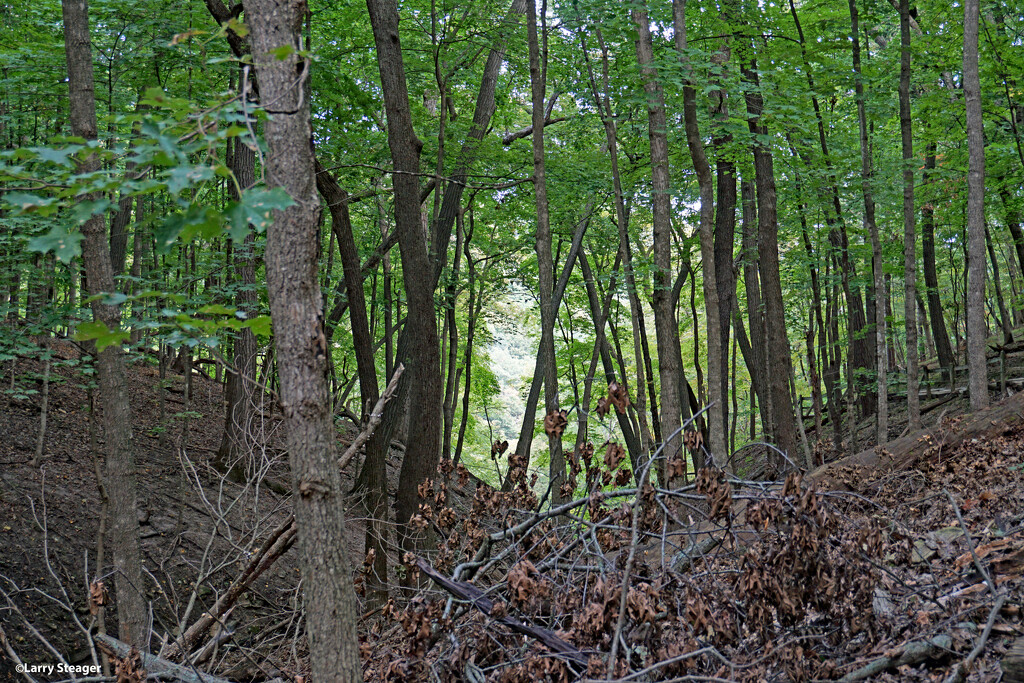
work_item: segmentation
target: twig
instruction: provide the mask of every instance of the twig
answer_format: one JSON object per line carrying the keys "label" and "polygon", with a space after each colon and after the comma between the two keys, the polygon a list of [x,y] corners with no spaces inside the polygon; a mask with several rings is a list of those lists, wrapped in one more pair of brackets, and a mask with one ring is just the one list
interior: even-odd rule
{"label": "twig", "polygon": [[994,597],[998,597],[996,587],[986,568],[981,563],[976,553],[975,544],[960,513],[958,505],[949,490],[943,489],[950,503],[957,518],[962,531],[967,541],[972,558],[975,567],[984,579],[990,591]]}
{"label": "twig", "polygon": [[24,664],[17,654],[10,643],[7,635],[1,624],[0,626],[0,642],[3,646],[5,651],[25,678],[32,683],[36,683],[36,681],[33,677],[29,675],[25,669]]}
{"label": "twig", "polygon": [[[184,683],[232,683],[226,679],[193,670],[184,666],[178,665],[156,656],[143,652],[138,653],[144,669],[151,674],[162,674]],[[96,635],[95,638],[101,648],[111,656],[121,659],[128,657],[134,648],[123,642],[109,636],[101,635]]]}
{"label": "twig", "polygon": [[371,412],[367,425],[351,444],[339,460],[339,469],[344,469],[364,444],[370,439],[383,417],[383,409],[385,405],[392,397],[398,385],[398,381],[405,369],[405,365],[400,363],[395,370],[393,376]]}
{"label": "twig", "polygon": [[1006,594],[1002,593],[996,596],[995,603],[988,617],[985,627],[979,636],[974,648],[964,661],[952,671],[946,679],[944,683],[963,683],[966,679],[968,673],[973,664],[982,651],[990,635],[997,617],[1006,599]]}
{"label": "twig", "polygon": [[[580,667],[585,670],[588,664],[589,657],[570,643],[559,637],[551,630],[531,625],[511,616],[505,616],[494,619],[518,633],[532,637],[542,643],[554,654],[567,661]],[[453,580],[435,570],[431,565],[421,558],[416,558],[418,568],[446,591],[459,598],[470,602],[484,614],[490,616],[494,606],[494,601],[486,596],[483,590],[472,584]]]}
{"label": "twig", "polygon": [[951,637],[947,635],[940,635],[921,641],[916,641],[906,644],[895,656],[879,658],[841,678],[837,683],[851,683],[869,678],[892,668],[920,663],[951,647],[952,641]]}

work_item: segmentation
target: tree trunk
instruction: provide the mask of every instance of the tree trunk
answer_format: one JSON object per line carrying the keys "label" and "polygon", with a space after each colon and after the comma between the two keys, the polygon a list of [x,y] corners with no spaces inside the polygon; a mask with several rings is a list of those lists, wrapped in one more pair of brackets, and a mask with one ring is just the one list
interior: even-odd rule
{"label": "tree trunk", "polygon": [[[226,399],[225,426],[217,457],[219,469],[233,474],[236,480],[241,480],[254,471],[255,437],[252,431],[253,425],[257,343],[253,330],[245,327],[234,335],[233,369],[228,375],[225,393]],[[234,270],[238,277],[240,287],[235,297],[237,308],[251,317],[257,313],[255,245],[255,235],[251,230],[241,244],[234,245],[233,254]],[[255,152],[241,138],[235,137],[232,143],[231,166],[237,185],[229,182],[230,194],[238,201],[241,192],[255,185]]]}
{"label": "tree trunk", "polygon": [[[318,681],[353,681],[362,679],[356,628],[357,607],[346,549],[344,500],[334,446],[336,436],[328,390],[328,347],[324,326],[323,303],[318,280],[318,209],[311,138],[308,70],[311,62],[301,57],[300,29],[307,8],[304,1],[245,0],[244,7],[262,100],[269,115],[264,128],[268,150],[265,167],[268,186],[281,186],[295,202],[288,208],[276,211],[268,228],[266,252],[267,285],[274,328],[280,389],[292,475],[294,512],[297,526],[312,677]],[[288,47],[293,51],[283,58],[269,53]]]}
{"label": "tree trunk", "polygon": [[[545,173],[544,136],[547,39],[545,26],[543,55],[538,37],[536,3],[530,0],[527,3],[527,26],[532,105],[533,178],[537,224],[536,229],[536,251],[538,259],[539,298],[541,313],[541,335],[538,359],[544,370],[545,413],[548,417],[559,412],[558,376],[554,346],[554,327],[557,310],[554,299],[554,283],[551,234]],[[561,490],[565,477],[565,462],[561,441],[561,430],[547,430],[550,456],[549,468],[552,504],[557,505],[565,500]]]}
{"label": "tree trunk", "polygon": [[417,544],[408,522],[418,509],[418,487],[424,480],[435,476],[439,458],[442,396],[439,343],[433,298],[435,280],[424,232],[420,222],[420,199],[418,183],[419,156],[422,146],[413,129],[398,25],[399,18],[396,0],[366,0],[373,30],[388,126],[388,142],[395,171],[393,177],[395,215],[407,302],[407,321],[398,345],[398,359],[408,368],[400,382],[398,405],[408,396],[410,432],[418,437],[409,440],[401,469],[396,505],[399,545],[403,551],[415,551]]}
{"label": "tree trunk", "polygon": [[[131,433],[131,413],[125,384],[126,368],[124,353],[120,345],[114,344],[99,352],[97,365],[106,451],[104,487],[110,503],[109,512],[111,524],[107,537],[114,557],[119,638],[143,651],[148,647],[149,635],[148,605],[144,593],[138,519],[136,513],[136,475]],[[73,135],[89,140],[96,140],[97,128],[87,0],[63,0],[62,4],[69,89],[70,119]],[[92,216],[82,227],[82,259],[86,274],[94,319],[113,331],[120,328],[120,308],[102,303],[98,295],[114,293],[115,288],[103,214]],[[95,172],[99,167],[99,160],[92,155],[79,165],[80,174]],[[91,201],[96,197],[86,196],[81,201]]]}
{"label": "tree trunk", "polygon": [[900,122],[903,158],[903,208],[904,230],[904,303],[906,339],[907,393],[909,430],[913,431],[921,428],[919,389],[918,342],[916,296],[916,231],[915,218],[913,134],[912,129],[910,94],[911,60],[909,0],[900,0],[901,68],[900,72],[899,93]]}
{"label": "tree trunk", "polygon": [[857,103],[861,157],[861,184],[864,206],[864,226],[870,236],[872,251],[874,314],[875,362],[877,377],[876,430],[877,444],[882,445],[888,441],[888,404],[887,375],[888,359],[886,349],[886,296],[880,237],[875,219],[875,207],[871,185],[873,171],[869,140],[864,88],[862,75],[857,0],[849,0],[855,93]]}
{"label": "tree trunk", "polygon": [[[755,139],[753,150],[758,211],[758,268],[765,308],[767,366],[773,370],[767,375],[767,388],[770,395],[773,436],[778,446],[788,455],[796,454],[796,436],[789,380],[792,369],[789,343],[785,323],[785,312],[780,280],[776,188],[771,150],[761,141],[768,136],[767,127],[761,121],[763,102],[758,79],[756,62],[752,59],[750,67],[744,69],[744,77],[752,87],[745,95],[748,114],[748,126]],[[776,470],[782,463],[775,462]]]}
{"label": "tree trunk", "polygon": [[[686,54],[687,44],[685,9],[686,0],[673,0],[674,44],[686,78],[683,94],[684,121],[687,144],[693,166],[697,175],[700,197],[700,220],[699,227],[705,300],[708,324],[709,383],[711,387],[710,430],[710,451],[720,465],[729,458],[726,443],[728,379],[726,372],[729,320],[735,286],[732,275],[732,244],[735,225],[735,185],[734,164],[721,159],[718,168],[719,203],[717,216],[711,169],[698,128],[695,84]],[[722,90],[717,111],[724,114],[725,94]],[[728,271],[728,276],[720,281],[723,271]],[[719,263],[719,258],[726,258],[726,263]],[[675,322],[673,301],[673,327]],[[721,341],[716,347],[715,340]]]}
{"label": "tree trunk", "polygon": [[969,279],[966,298],[968,362],[970,402],[972,410],[981,410],[989,405],[987,378],[986,347],[987,336],[984,305],[986,294],[984,188],[985,159],[982,108],[980,98],[980,85],[978,43],[980,0],[964,0],[963,84],[966,106],[966,122],[969,156],[967,218],[968,224],[968,255]]}
{"label": "tree trunk", "polygon": [[[928,315],[938,358],[939,365],[951,374],[955,363],[952,348],[946,326],[938,286],[934,237],[934,205],[929,202],[922,205],[922,261],[928,307]],[[929,172],[935,170],[937,145],[930,142],[926,147],[922,184],[927,187],[930,183]]]}
{"label": "tree trunk", "polygon": [[[659,374],[662,397],[660,414],[663,439],[663,458],[668,463],[681,452],[682,438],[679,434],[681,410],[677,379],[680,369],[675,366],[673,349],[680,343],[671,292],[673,279],[671,258],[672,242],[670,185],[664,96],[655,68],[650,24],[645,3],[631,12],[639,31],[636,52],[647,100],[649,137],[652,174],[653,251],[654,270],[653,287],[653,307],[659,364]],[[719,393],[718,374],[714,374],[715,387],[713,391],[711,450],[721,458],[726,458],[724,440],[727,432],[721,426],[722,399]],[[708,298],[707,302],[709,327],[717,321],[718,305],[717,298]],[[718,364],[714,366],[714,373],[720,372],[721,354],[717,353]],[[705,263],[705,279],[714,261]],[[718,330],[716,326],[710,339],[718,340]],[[709,343],[709,356],[712,348],[721,348]]]}

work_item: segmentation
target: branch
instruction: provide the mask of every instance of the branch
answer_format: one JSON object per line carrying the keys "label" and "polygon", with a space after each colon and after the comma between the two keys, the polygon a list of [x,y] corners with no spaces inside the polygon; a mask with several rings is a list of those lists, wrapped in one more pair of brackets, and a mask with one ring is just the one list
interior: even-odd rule
{"label": "branch", "polygon": [[339,460],[339,469],[344,469],[363,445],[368,441],[383,418],[383,409],[385,405],[393,396],[398,385],[398,381],[405,369],[405,365],[400,363],[396,369],[390,381],[371,412],[367,425],[351,444]]}
{"label": "branch", "polygon": [[[161,674],[161,678],[168,678],[185,683],[231,683],[231,681],[204,673],[170,662],[165,659],[143,652],[139,652],[142,665],[149,674]],[[123,659],[128,657],[133,648],[125,643],[107,635],[97,635],[93,637],[104,652],[111,656]]]}
{"label": "branch", "polygon": [[[494,620],[516,632],[533,638],[543,644],[555,655],[585,670],[588,664],[589,657],[573,645],[559,637],[551,630],[531,625],[511,616],[504,616]],[[481,589],[471,584],[453,580],[439,573],[422,558],[416,558],[418,568],[442,588],[457,598],[471,602],[475,607],[486,615],[490,615],[495,602],[487,597]]]}
{"label": "branch", "polygon": [[909,643],[892,656],[879,658],[865,666],[843,677],[838,683],[851,683],[869,678],[889,669],[906,665],[913,665],[944,653],[951,647],[952,641],[951,637],[947,635],[941,635],[922,641],[916,641]]}

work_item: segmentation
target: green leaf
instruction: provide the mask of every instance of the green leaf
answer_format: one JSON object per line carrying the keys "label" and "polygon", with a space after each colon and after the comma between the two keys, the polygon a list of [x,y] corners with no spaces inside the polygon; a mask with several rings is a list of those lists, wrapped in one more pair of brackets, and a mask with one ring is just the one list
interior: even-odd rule
{"label": "green leaf", "polygon": [[27,193],[15,192],[4,195],[4,201],[16,209],[21,212],[29,212],[52,205],[57,200],[52,197],[43,197]]}
{"label": "green leaf", "polygon": [[28,245],[29,251],[45,253],[54,252],[58,259],[66,264],[81,253],[80,244],[84,236],[78,231],[68,232],[64,225],[54,225],[48,233],[29,240]]}
{"label": "green leaf", "polygon": [[279,60],[284,60],[295,53],[295,47],[290,44],[286,44],[268,51],[271,55],[275,56]]}
{"label": "green leaf", "polygon": [[116,330],[112,332],[102,321],[94,321],[92,322],[85,322],[78,325],[74,338],[78,341],[84,341],[93,340],[95,341],[98,352],[102,352],[107,347],[122,343],[131,337],[127,331]]}
{"label": "green leaf", "polygon": [[210,304],[200,308],[198,312],[202,314],[221,315],[233,315],[236,309],[227,307],[221,304]]}
{"label": "green leaf", "polygon": [[272,324],[270,316],[265,315],[261,315],[245,321],[242,326],[252,328],[253,333],[259,336],[268,337],[271,335]]}
{"label": "green leaf", "polygon": [[271,211],[282,210],[292,205],[294,201],[282,187],[276,187],[269,189],[263,188],[249,190],[243,193],[240,201],[230,203],[225,213],[228,224],[228,233],[232,240],[239,242],[245,239],[250,224],[259,232],[263,232],[269,224]]}

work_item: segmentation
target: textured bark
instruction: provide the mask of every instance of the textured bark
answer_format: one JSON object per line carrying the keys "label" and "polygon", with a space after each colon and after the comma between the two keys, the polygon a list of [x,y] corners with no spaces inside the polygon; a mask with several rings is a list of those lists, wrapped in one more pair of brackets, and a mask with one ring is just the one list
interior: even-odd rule
{"label": "textured bark", "polygon": [[[945,322],[938,286],[934,237],[934,206],[930,203],[925,203],[922,207],[922,262],[928,308],[928,316],[940,366],[951,372],[955,362],[952,348]],[[930,182],[929,173],[936,168],[936,143],[929,143],[926,148],[922,184],[927,188]]]}
{"label": "textured bark", "polygon": [[[710,451],[720,465],[729,457],[726,446],[728,380],[726,362],[729,337],[729,318],[734,297],[735,285],[732,274],[732,245],[735,220],[734,210],[736,195],[734,164],[720,159],[718,170],[719,203],[717,217],[712,175],[698,126],[695,85],[686,53],[687,47],[685,8],[686,0],[673,0],[674,45],[683,67],[687,83],[683,90],[684,125],[688,150],[698,181],[700,201],[700,221],[699,226],[705,299],[708,310],[709,368],[709,384],[713,387],[711,394],[712,407],[710,413]],[[709,309],[716,304],[719,315],[712,324],[713,312]],[[719,106],[719,111],[725,111],[724,91]],[[712,348],[715,339],[722,341],[717,348]],[[717,326],[719,334],[714,334],[713,326]],[[727,269],[728,276],[721,279]]]}
{"label": "textured bark", "polygon": [[[671,291],[673,280],[671,256],[672,247],[671,206],[666,115],[663,91],[655,69],[650,24],[645,3],[631,12],[638,31],[636,52],[647,100],[650,153],[652,173],[653,255],[654,266],[653,289],[653,305],[661,391],[661,418],[663,457],[668,462],[681,451],[682,438],[677,433],[681,424],[681,406],[677,379],[681,370],[675,366],[674,348],[680,344]],[[713,425],[710,449],[718,457],[725,458],[725,434],[721,421],[722,399],[717,382],[719,375],[715,373],[715,388],[712,392],[711,421]],[[706,303],[710,339],[718,340],[717,321],[719,308],[716,288]],[[721,360],[720,348],[709,343],[709,357],[717,349],[715,372],[720,372]],[[713,255],[711,261],[704,264],[705,279],[713,265]]]}
{"label": "textured bark", "polygon": [[[646,384],[645,375],[645,364],[642,357],[642,341],[641,326],[644,314],[639,296],[632,264],[632,256],[628,229],[629,219],[619,166],[617,125],[616,118],[611,106],[610,63],[608,50],[603,40],[602,32],[598,29],[594,32],[601,47],[602,59],[602,81],[603,91],[598,89],[597,81],[591,63],[587,60],[588,76],[595,105],[600,112],[605,131],[611,171],[615,206],[615,221],[619,238],[619,259],[622,264],[629,303],[638,389],[636,394],[638,429],[637,441],[639,450],[648,453],[652,450],[653,439],[647,423],[642,387]],[[679,373],[677,384],[685,381],[680,353],[677,349]],[[584,56],[588,53],[586,34],[580,30],[579,35]],[[684,402],[682,414],[684,418],[690,417]],[[624,374],[622,378],[623,385],[628,387],[628,377]],[[635,457],[630,451],[635,466],[639,461],[639,454]]]}
{"label": "textured bark", "polygon": [[986,244],[992,269],[993,284],[995,290],[1004,344],[1009,344],[1013,342],[1012,325],[1004,299],[998,262],[992,241],[990,229],[986,226],[985,231]]}
{"label": "textured bark", "polygon": [[[125,385],[126,367],[123,349],[118,345],[111,345],[98,354],[97,365],[100,400],[103,404],[102,419],[106,447],[105,458],[104,487],[109,500],[110,527],[106,536],[114,557],[117,609],[120,638],[144,651],[149,641],[148,604],[142,592],[144,586],[136,505],[136,475],[131,432],[131,414]],[[62,5],[69,88],[70,119],[73,135],[92,140],[97,137],[93,72],[89,30],[88,3],[84,0],[63,0]],[[94,297],[115,291],[104,217],[96,214],[82,226],[82,259],[86,274],[89,295]],[[94,319],[113,331],[119,328],[121,317],[119,307],[106,305],[97,297],[91,304]],[[99,169],[99,159],[90,157],[79,165],[80,173],[91,173]],[[93,200],[93,196],[85,196],[82,201]]]}
{"label": "textured bark", "polygon": [[966,122],[969,156],[967,218],[968,244],[968,282],[966,303],[967,323],[967,346],[970,400],[972,411],[988,407],[989,401],[987,384],[985,307],[986,287],[984,192],[985,155],[978,55],[979,8],[980,0],[964,0],[963,87],[965,95]]}
{"label": "textured bark", "polygon": [[910,100],[911,57],[909,0],[900,0],[901,66],[899,88],[899,102],[903,165],[904,272],[904,288],[908,413],[909,429],[913,431],[921,427],[919,391],[918,338],[916,298],[916,229],[915,218],[913,137]]}
{"label": "textured bark", "polygon": [[[397,358],[407,369],[402,378],[397,399],[390,404],[401,405],[408,395],[410,433],[417,437],[408,441],[400,475],[396,504],[396,516],[400,547],[408,552],[416,549],[417,539],[408,522],[418,509],[418,486],[426,479],[435,476],[439,459],[442,395],[439,341],[433,302],[434,278],[425,236],[420,220],[419,157],[422,146],[413,129],[398,26],[399,18],[396,0],[366,0],[374,36],[388,128],[388,142],[395,172],[392,177],[394,192],[395,224],[399,242],[407,304],[407,322],[398,343]],[[390,440],[389,424],[395,421],[388,418],[383,435]]]}
{"label": "textured bark", "polygon": [[767,362],[764,318],[758,270],[758,245],[756,199],[754,181],[749,180],[741,182],[742,212],[742,233],[741,250],[744,278],[744,285],[747,303],[747,317],[750,329],[750,356],[744,351],[744,357],[751,379],[752,388],[758,399],[758,409],[766,439],[771,437],[770,399],[767,394]]}
{"label": "textured bark", "polygon": [[853,68],[855,76],[855,93],[857,105],[861,156],[861,184],[864,207],[863,225],[869,234],[872,247],[874,318],[874,334],[875,366],[877,374],[876,437],[878,445],[888,442],[888,406],[887,373],[888,359],[886,351],[886,296],[880,239],[875,217],[875,207],[871,183],[873,173],[861,64],[861,54],[857,0],[849,0]]}
{"label": "textured bark", "polygon": [[[233,370],[228,375],[225,393],[226,402],[225,425],[217,457],[221,470],[230,472],[236,479],[242,479],[254,469],[252,459],[255,452],[253,426],[257,344],[253,331],[249,327],[234,333]],[[235,296],[236,307],[250,316],[258,312],[255,271],[255,235],[250,231],[241,244],[234,245],[232,256],[234,270],[241,286]],[[231,167],[238,185],[229,184],[231,194],[236,201],[239,197],[238,191],[247,189],[255,185],[255,152],[236,137],[232,144]]]}
{"label": "textured bark", "polygon": [[[538,261],[539,298],[541,313],[541,335],[538,361],[542,364],[544,375],[545,415],[559,412],[558,377],[554,347],[554,328],[556,312],[553,287],[554,283],[551,233],[549,218],[544,149],[544,108],[546,64],[542,65],[542,59],[546,61],[546,35],[545,39],[545,53],[542,57],[538,36],[536,4],[532,0],[527,1],[527,25],[532,107],[533,176],[536,214],[536,250]],[[548,435],[550,462],[551,497],[553,504],[560,504],[565,499],[560,490],[565,478],[565,461],[559,432],[551,431]]]}
{"label": "textured bark", "polygon": [[[338,184],[335,178],[316,162],[316,184],[331,213],[333,232],[337,240],[343,271],[343,279],[346,293],[360,388],[361,421],[364,425],[369,419],[369,412],[379,399],[380,393],[373,351],[374,346],[369,324],[361,273],[361,266],[348,209],[348,195]],[[387,600],[387,496],[386,461],[388,442],[375,430],[367,442],[362,476],[365,476],[366,494],[364,502],[370,520],[366,526],[365,549],[374,553],[373,566],[367,577],[367,599],[374,607]]]}
{"label": "textured bark", "polygon": [[745,95],[749,130],[756,136],[753,148],[758,211],[758,269],[764,301],[767,358],[766,363],[771,372],[767,374],[767,392],[770,396],[774,441],[786,454],[796,454],[796,435],[789,381],[792,370],[789,342],[785,325],[785,313],[780,280],[776,190],[771,150],[759,141],[767,137],[768,129],[760,120],[763,104],[758,80],[756,63],[752,61],[749,69],[744,69],[744,76],[752,86]]}
{"label": "textured bark", "polygon": [[[304,1],[245,0],[244,6],[262,99],[269,115],[265,125],[267,185],[283,187],[295,202],[292,206],[275,212],[268,228],[266,252],[267,285],[274,328],[281,402],[290,459],[308,641],[313,679],[320,681],[352,681],[362,679],[356,628],[356,601],[345,549],[344,497],[335,457],[333,417],[328,392],[328,348],[324,327],[323,304],[318,278],[318,211],[311,132],[308,70],[311,62],[300,57],[300,30],[307,6]],[[284,47],[293,47],[293,52],[282,60],[268,52]]]}

